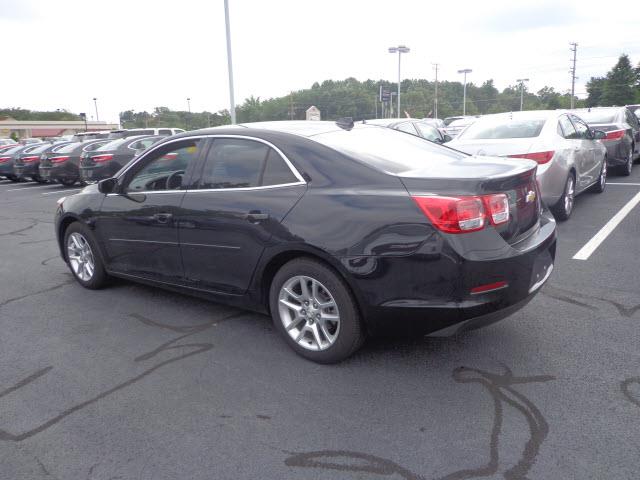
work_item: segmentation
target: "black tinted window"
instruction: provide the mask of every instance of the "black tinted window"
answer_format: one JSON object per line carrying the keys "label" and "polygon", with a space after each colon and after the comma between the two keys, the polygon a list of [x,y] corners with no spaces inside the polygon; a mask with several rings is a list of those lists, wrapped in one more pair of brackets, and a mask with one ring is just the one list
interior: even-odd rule
{"label": "black tinted window", "polygon": [[204,189],[235,188],[243,188],[260,186],[260,178],[264,168],[269,149],[267,145],[255,141],[230,139],[216,139],[210,149],[203,170],[199,184],[199,188]]}
{"label": "black tinted window", "polygon": [[273,185],[277,185],[297,182],[297,179],[282,157],[277,152],[270,148],[262,179],[261,185],[266,186]]}

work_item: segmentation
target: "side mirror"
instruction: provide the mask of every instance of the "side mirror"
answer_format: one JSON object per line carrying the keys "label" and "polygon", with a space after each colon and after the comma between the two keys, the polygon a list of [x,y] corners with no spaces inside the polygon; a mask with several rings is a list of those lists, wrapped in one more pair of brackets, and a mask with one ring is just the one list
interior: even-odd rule
{"label": "side mirror", "polygon": [[593,130],[593,138],[597,140],[601,140],[606,138],[607,133],[601,130]]}
{"label": "side mirror", "polygon": [[98,182],[98,188],[99,192],[105,194],[114,193],[116,189],[118,183],[116,178],[108,178]]}
{"label": "side mirror", "polygon": [[443,138],[443,143],[446,143],[452,140],[453,139],[450,135],[446,134],[445,134]]}

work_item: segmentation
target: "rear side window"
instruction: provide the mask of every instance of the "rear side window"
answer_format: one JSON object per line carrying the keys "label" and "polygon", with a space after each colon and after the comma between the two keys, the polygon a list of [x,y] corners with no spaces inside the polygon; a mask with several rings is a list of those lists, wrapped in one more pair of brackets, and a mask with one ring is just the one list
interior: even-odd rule
{"label": "rear side window", "polygon": [[215,139],[210,149],[207,156],[198,187],[200,189],[246,188],[293,183],[297,180],[281,156],[267,145],[256,141],[240,139]]}
{"label": "rear side window", "polygon": [[415,128],[411,122],[406,122],[396,126],[395,129],[396,129],[403,132],[408,133],[415,135],[417,135],[416,129]]}
{"label": "rear side window", "polygon": [[83,148],[83,151],[87,152],[94,151],[98,149],[102,146],[110,142],[95,142],[97,143],[90,144]]}
{"label": "rear side window", "polygon": [[172,135],[172,131],[169,129],[160,129],[159,132],[160,135]]}
{"label": "rear side window", "polygon": [[422,137],[433,142],[437,141],[441,139],[440,135],[437,129],[425,123],[420,123],[416,122],[415,126],[419,131]]}
{"label": "rear side window", "polygon": [[572,123],[567,116],[561,116],[558,123],[560,128],[558,133],[566,139],[575,139],[579,138],[577,133]]}

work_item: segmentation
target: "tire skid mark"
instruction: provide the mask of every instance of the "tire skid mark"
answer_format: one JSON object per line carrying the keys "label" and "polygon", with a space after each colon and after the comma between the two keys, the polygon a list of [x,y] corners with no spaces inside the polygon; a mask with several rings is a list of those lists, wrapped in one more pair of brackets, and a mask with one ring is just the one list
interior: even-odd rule
{"label": "tire skid mark", "polygon": [[[523,377],[515,376],[509,368],[503,365],[505,372],[498,374],[473,368],[461,367],[454,369],[451,376],[457,383],[477,383],[484,387],[493,399],[494,407],[494,419],[489,444],[489,460],[485,466],[457,471],[439,478],[438,480],[466,480],[485,477],[496,474],[500,466],[499,444],[503,425],[503,415],[505,407],[511,407],[523,416],[528,424],[530,435],[516,464],[503,472],[504,477],[509,480],[525,480],[539,453],[541,444],[548,435],[549,427],[543,415],[533,402],[513,387],[517,385],[532,383],[542,383],[554,380],[554,376],[542,375]],[[396,474],[406,480],[422,480],[426,478],[390,460],[360,452],[336,450],[322,450],[309,452],[283,452],[291,455],[284,462],[289,467],[314,468],[329,470],[367,473],[387,476]],[[351,464],[339,461],[352,460]]]}
{"label": "tire skid mark", "polygon": [[20,236],[24,236],[24,232],[29,230],[33,228],[38,225],[38,221],[33,222],[31,225],[15,230],[9,232],[1,233],[0,232],[0,236],[7,236],[11,235]]}
{"label": "tire skid mark", "polygon": [[[206,323],[192,326],[176,327],[152,320],[137,314],[131,314],[132,317],[148,325],[173,331],[188,332],[164,343],[157,348],[134,358],[134,362],[142,362],[155,357],[164,352],[172,353],[177,350],[191,350],[162,361],[146,369],[140,373],[91,398],[66,409],[47,421],[29,430],[16,434],[0,429],[0,441],[20,442],[36,435],[59,423],[67,417],[92,405],[120,391],[137,383],[152,373],[165,366],[208,351],[213,348],[213,344],[208,342],[186,343],[177,343],[188,337],[227,320],[245,315],[247,312],[237,312],[218,319],[214,319]],[[52,370],[54,366],[49,366],[39,370],[0,393],[0,398],[14,392],[31,384]]]}
{"label": "tire skid mark", "polygon": [[640,407],[640,396],[634,393],[630,390],[630,386],[633,384],[640,388],[640,377],[632,377],[628,378],[621,382],[620,387],[623,394],[627,400],[638,407]]}
{"label": "tire skid mark", "polygon": [[56,285],[51,287],[21,296],[11,298],[4,301],[0,302],[0,308],[8,304],[28,298],[37,295],[44,293],[50,292],[61,288],[70,284],[75,283],[75,280],[69,280]]}
{"label": "tire skid mark", "polygon": [[580,301],[571,297],[577,297],[582,299],[598,301],[604,302],[615,307],[618,311],[620,315],[629,318],[633,317],[640,309],[640,304],[633,306],[626,306],[616,301],[601,297],[589,295],[550,285],[546,285],[541,293],[552,298],[569,303],[587,308],[594,311],[600,310],[596,307]]}

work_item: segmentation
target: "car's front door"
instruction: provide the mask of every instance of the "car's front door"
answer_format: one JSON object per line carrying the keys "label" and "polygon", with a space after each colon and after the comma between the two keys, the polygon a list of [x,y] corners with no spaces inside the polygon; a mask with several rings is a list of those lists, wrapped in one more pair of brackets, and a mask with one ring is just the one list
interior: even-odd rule
{"label": "car's front door", "polygon": [[184,275],[179,246],[177,217],[179,208],[186,190],[187,181],[191,178],[201,151],[202,139],[195,138],[170,142],[150,151],[139,158],[119,179],[118,192],[105,196],[96,224],[96,231],[103,244],[109,270],[120,273],[171,283],[182,282]]}
{"label": "car's front door", "polygon": [[230,294],[241,294],[246,292],[256,266],[266,246],[280,238],[288,239],[289,233],[281,227],[281,221],[304,193],[306,189],[306,183],[284,156],[272,146],[257,139],[217,137],[211,141],[200,176],[184,197],[180,217],[180,241],[186,281],[195,288]]}

